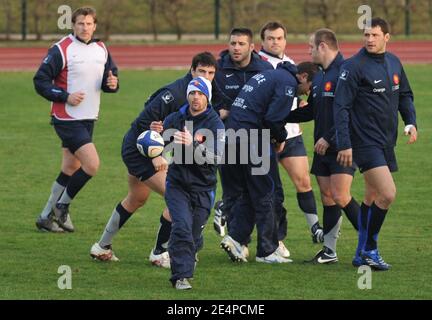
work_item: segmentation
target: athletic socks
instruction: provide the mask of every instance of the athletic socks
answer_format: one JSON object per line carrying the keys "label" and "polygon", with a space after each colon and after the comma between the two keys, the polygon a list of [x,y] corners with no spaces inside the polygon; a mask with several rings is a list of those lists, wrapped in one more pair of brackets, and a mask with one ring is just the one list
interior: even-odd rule
{"label": "athletic socks", "polygon": [[324,241],[324,246],[336,253],[336,245],[342,220],[341,210],[339,206],[335,205],[331,206],[323,206],[324,209],[323,214],[323,219]]}
{"label": "athletic socks", "polygon": [[129,212],[119,203],[112,213],[112,215],[105,228],[105,230],[99,242],[99,244],[102,248],[106,248],[112,244],[112,239],[131,216],[133,214]]}
{"label": "athletic socks", "polygon": [[69,181],[62,195],[58,201],[58,203],[67,204],[69,204],[71,201],[76,195],[92,177],[92,176],[88,175],[82,168],[80,168],[71,176]]}
{"label": "athletic socks", "polygon": [[53,206],[54,206],[64,190],[69,181],[71,177],[62,172],[61,171],[59,175],[57,178],[54,182],[51,189],[51,193],[47,202],[41,214],[39,215],[43,218],[48,218],[48,217],[52,210]]}
{"label": "athletic socks", "polygon": [[377,245],[378,235],[383,224],[388,210],[380,208],[373,202],[368,212],[367,236],[367,238],[365,247],[365,251],[368,251],[377,249]]}
{"label": "athletic socks", "polygon": [[360,209],[360,208],[356,200],[352,197],[349,203],[343,208],[342,208],[346,215],[348,219],[356,230],[358,231],[359,230],[358,223],[358,217]]}
{"label": "athletic socks", "polygon": [[156,240],[156,244],[153,253],[156,255],[162,254],[163,252],[167,251],[168,243],[170,237],[171,231],[171,222],[167,220],[161,214],[160,221],[160,225],[157,236]]}
{"label": "athletic socks", "polygon": [[312,190],[309,190],[311,191],[301,193],[297,193],[297,198],[298,204],[300,208],[304,213],[305,217],[310,229],[318,222],[319,222],[314,194]]}

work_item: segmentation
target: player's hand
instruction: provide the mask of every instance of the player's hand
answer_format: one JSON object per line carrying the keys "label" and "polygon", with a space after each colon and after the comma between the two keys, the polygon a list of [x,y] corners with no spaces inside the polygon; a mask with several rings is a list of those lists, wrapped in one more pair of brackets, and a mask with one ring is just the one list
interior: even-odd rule
{"label": "player's hand", "polygon": [[168,166],[168,163],[166,159],[161,156],[160,156],[153,158],[152,161],[154,167],[157,172],[167,170]]}
{"label": "player's hand", "polygon": [[408,144],[412,144],[412,143],[416,142],[417,138],[417,130],[415,126],[413,125],[407,125],[405,128],[404,133],[407,137],[409,134],[409,139],[407,142]]}
{"label": "player's hand", "polygon": [[285,141],[284,141],[280,143],[275,143],[274,145],[274,149],[276,153],[279,153],[283,151],[285,145]]}
{"label": "player's hand", "polygon": [[180,144],[184,144],[188,146],[189,146],[192,144],[193,140],[193,138],[191,134],[185,126],[184,128],[184,132],[182,131],[177,131],[174,135],[174,143]]}
{"label": "player's hand", "polygon": [[326,151],[329,147],[330,146],[328,142],[322,137],[315,143],[314,150],[317,154],[321,155],[325,155]]}
{"label": "player's hand", "polygon": [[308,104],[307,100],[305,100],[301,99],[299,102],[299,108],[302,108],[308,106]]}
{"label": "player's hand", "polygon": [[151,122],[150,126],[150,130],[155,131],[159,133],[161,133],[163,130],[163,122],[161,121],[155,121]]}
{"label": "player's hand", "polygon": [[118,78],[114,75],[113,74],[111,70],[110,70],[108,74],[107,81],[107,85],[111,90],[115,90],[117,88],[118,82]]}
{"label": "player's hand", "polygon": [[75,106],[79,105],[85,97],[85,93],[81,91],[78,92],[70,93],[67,99],[67,103],[70,105]]}
{"label": "player's hand", "polygon": [[225,120],[229,115],[230,111],[225,109],[220,109],[219,112],[220,118],[221,120]]}
{"label": "player's hand", "polygon": [[341,165],[345,167],[349,167],[352,166],[353,159],[352,156],[352,148],[348,149],[347,149],[339,151],[337,157],[337,162]]}

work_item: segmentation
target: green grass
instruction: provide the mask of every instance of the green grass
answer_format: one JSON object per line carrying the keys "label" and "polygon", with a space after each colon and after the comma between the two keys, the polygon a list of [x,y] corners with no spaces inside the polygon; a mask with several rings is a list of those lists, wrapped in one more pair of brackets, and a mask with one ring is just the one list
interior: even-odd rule
{"label": "green grass", "polygon": [[[126,170],[119,155],[123,135],[142,108],[144,102],[150,94],[161,85],[182,75],[183,71],[125,71],[121,73],[121,91],[116,95],[103,94],[100,120],[96,126],[94,138],[101,160],[101,169],[74,201],[71,209],[77,232],[70,234],[47,234],[37,232],[34,223],[47,198],[51,184],[57,175],[60,167],[60,143],[49,123],[49,103],[35,94],[32,84],[32,73],[0,73],[0,179],[0,299],[428,299],[432,298],[432,277],[431,273],[432,247],[430,240],[432,229],[431,211],[432,145],[432,118],[430,80],[432,65],[406,66],[415,94],[419,128],[418,144],[408,146],[401,135],[396,149],[400,171],[394,175],[398,189],[398,196],[388,215],[380,236],[380,247],[384,258],[394,266],[390,272],[373,273],[372,290],[359,290],[356,283],[360,275],[350,264],[356,244],[356,236],[346,218],[338,245],[339,264],[327,266],[304,265],[301,261],[311,258],[320,246],[312,245],[305,221],[297,206],[293,187],[286,174],[282,171],[289,217],[289,234],[286,242],[295,262],[288,265],[262,265],[254,262],[256,235],[251,246],[252,261],[242,265],[232,264],[219,246],[220,238],[215,235],[210,221],[205,231],[205,244],[194,278],[194,289],[188,292],[175,292],[168,283],[169,271],[152,267],[147,260],[159,224],[158,220],[164,203],[160,196],[153,194],[147,205],[138,211],[115,238],[114,247],[121,263],[96,263],[89,258],[89,248],[99,237],[114,207],[127,193]],[[57,288],[58,268],[61,264],[72,267],[72,290],[61,290]],[[358,200],[362,199],[363,185],[361,176],[356,174],[352,192]],[[312,123],[304,126],[304,135],[309,153],[312,149]],[[319,200],[318,188],[314,180],[315,197]]]}

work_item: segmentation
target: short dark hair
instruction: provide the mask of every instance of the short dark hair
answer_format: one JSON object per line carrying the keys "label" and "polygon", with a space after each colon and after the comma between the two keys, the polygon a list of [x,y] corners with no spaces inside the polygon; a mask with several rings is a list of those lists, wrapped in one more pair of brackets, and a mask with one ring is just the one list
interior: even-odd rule
{"label": "short dark hair", "polygon": [[298,72],[296,73],[298,74],[307,73],[308,77],[307,76],[307,81],[312,81],[312,80],[314,76],[318,71],[319,70],[317,65],[311,62],[307,61],[306,62],[302,62],[297,65]]}
{"label": "short dark hair", "polygon": [[377,27],[379,26],[384,34],[384,35],[390,33],[390,27],[389,23],[385,20],[379,17],[376,17],[371,20],[371,27]]}
{"label": "short dark hair", "polygon": [[75,24],[76,20],[77,17],[81,15],[85,16],[89,15],[92,16],[95,24],[97,23],[96,11],[94,8],[90,7],[80,7],[73,12],[72,17],[72,23]]}
{"label": "short dark hair", "polygon": [[318,29],[314,34],[314,42],[316,47],[318,47],[320,43],[324,42],[325,43],[333,50],[339,50],[338,42],[336,36],[336,35],[332,30],[325,28],[321,28],[323,29]]}
{"label": "short dark hair", "polygon": [[197,70],[195,69],[199,66],[197,65],[207,66],[211,66],[217,68],[217,62],[215,58],[212,53],[206,51],[197,54],[193,57],[191,67],[192,70]]}
{"label": "short dark hair", "polygon": [[265,31],[268,30],[273,31],[280,28],[283,29],[284,33],[284,38],[286,38],[287,32],[287,30],[285,26],[281,23],[277,21],[269,21],[271,22],[267,22],[261,29],[260,34],[261,40],[265,40]]}
{"label": "short dark hair", "polygon": [[253,32],[252,30],[248,28],[241,27],[239,28],[233,28],[230,33],[230,36],[235,35],[244,35],[248,36],[250,44],[253,40]]}

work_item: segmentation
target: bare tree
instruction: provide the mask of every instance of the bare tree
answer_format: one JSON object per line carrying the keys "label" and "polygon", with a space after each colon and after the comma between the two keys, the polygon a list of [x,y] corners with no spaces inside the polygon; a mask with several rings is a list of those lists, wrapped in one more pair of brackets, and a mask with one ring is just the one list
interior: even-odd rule
{"label": "bare tree", "polygon": [[404,21],[403,16],[405,8],[405,0],[379,0],[380,5],[383,11],[385,19],[387,20],[390,25],[392,32],[393,33],[397,33],[395,28],[398,22],[400,23],[400,21]]}
{"label": "bare tree", "polygon": [[306,30],[309,30],[310,11],[309,9],[310,3],[309,5],[309,0],[305,0],[303,4],[303,11],[305,26]]}
{"label": "bare tree", "polygon": [[5,33],[6,37],[5,38],[6,40],[10,40],[10,38],[12,27],[13,20],[12,5],[12,0],[2,0],[1,3],[4,9],[5,17]]}
{"label": "bare tree", "polygon": [[229,0],[228,3],[228,14],[229,28],[230,30],[234,28],[235,24],[236,24],[237,16],[236,11],[237,13],[235,2],[237,1],[233,0]]}
{"label": "bare tree", "polygon": [[156,17],[157,11],[157,1],[155,0],[147,0],[148,5],[149,7],[150,23],[151,29],[153,36],[153,40],[156,41],[158,40],[157,19]]}
{"label": "bare tree", "polygon": [[41,40],[44,30],[44,22],[47,21],[50,16],[50,10],[48,10],[49,2],[51,1],[47,0],[38,0],[40,1],[35,1],[32,10],[28,10],[32,13],[33,21],[34,32],[36,36],[36,40]]}
{"label": "bare tree", "polygon": [[318,12],[323,21],[326,28],[332,28],[333,25],[336,25],[341,12],[341,6],[342,2],[339,0],[320,0],[320,1],[317,7],[318,8]]}
{"label": "bare tree", "polygon": [[177,38],[177,40],[181,40],[182,35],[183,31],[181,23],[181,19],[180,15],[182,11],[186,4],[186,0],[173,0],[163,1],[159,0],[158,3],[161,7],[161,11],[166,21],[175,31]]}

